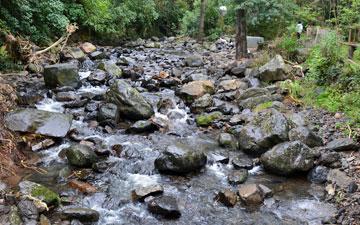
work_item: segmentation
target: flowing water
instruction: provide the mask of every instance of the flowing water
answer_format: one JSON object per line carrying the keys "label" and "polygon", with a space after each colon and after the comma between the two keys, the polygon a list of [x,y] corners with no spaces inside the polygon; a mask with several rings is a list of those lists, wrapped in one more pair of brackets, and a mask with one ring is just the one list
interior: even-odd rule
{"label": "flowing water", "polygon": [[[36,108],[52,112],[71,113],[76,116],[71,127],[78,131],[77,137],[83,140],[92,140],[98,148],[110,149],[117,144],[122,144],[123,150],[120,156],[111,156],[103,160],[107,169],[102,173],[91,173],[85,180],[98,188],[98,193],[86,195],[68,188],[66,178],[71,169],[65,159],[61,157],[61,152],[73,142],[68,138],[61,140],[60,144],[38,153],[41,157],[41,164],[49,173],[45,175],[32,175],[29,179],[46,185],[57,190],[64,196],[73,196],[73,205],[90,208],[99,211],[101,215],[98,225],[133,224],[145,225],[156,224],[179,224],[183,225],[196,224],[202,225],[209,224],[213,225],[224,224],[321,224],[321,220],[333,215],[336,209],[331,205],[322,201],[324,195],[322,187],[310,183],[304,178],[287,178],[275,176],[266,173],[261,166],[256,166],[250,171],[247,183],[264,184],[273,190],[274,194],[272,198],[266,199],[263,205],[255,208],[248,208],[239,203],[233,208],[228,208],[214,200],[216,193],[228,189],[236,191],[237,187],[229,184],[226,177],[233,168],[232,163],[226,164],[218,162],[214,159],[215,155],[228,156],[230,160],[237,156],[248,157],[239,151],[220,148],[217,142],[218,131],[210,131],[204,132],[197,128],[189,109],[185,105],[175,94],[173,90],[167,89],[155,92],[142,92],[143,96],[153,105],[156,112],[155,117],[168,124],[168,129],[164,132],[158,131],[148,135],[140,135],[128,134],[122,129],[115,129],[113,133],[109,134],[99,127],[91,128],[86,118],[84,108],[70,109],[65,109],[64,104],[48,97],[37,103]],[[159,174],[154,168],[154,161],[165,148],[173,143],[184,143],[197,150],[206,152],[208,159],[206,167],[197,173],[182,177],[163,175]],[[177,199],[182,216],[176,220],[166,220],[155,216],[148,212],[145,203],[139,203],[131,201],[131,191],[140,186],[144,186],[159,182],[164,188],[164,194],[172,196]],[[144,54],[148,60],[143,62],[146,76],[154,75],[160,71],[159,62],[177,61],[180,56],[170,54],[170,49],[167,53],[145,52],[135,52],[129,55],[135,59],[137,55]],[[79,74],[83,80],[82,85],[76,92],[79,96],[88,93],[96,95],[101,95],[105,93],[108,87],[104,85],[95,86],[85,81],[91,72],[85,70]],[[171,118],[157,111],[157,103],[160,98],[171,98],[177,106],[172,111],[176,116]]]}

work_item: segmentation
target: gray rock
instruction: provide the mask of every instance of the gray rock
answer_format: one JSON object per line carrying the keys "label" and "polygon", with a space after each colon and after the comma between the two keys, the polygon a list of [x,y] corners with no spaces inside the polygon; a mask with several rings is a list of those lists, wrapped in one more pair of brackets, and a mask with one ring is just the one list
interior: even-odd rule
{"label": "gray rock", "polygon": [[327,180],[335,184],[341,188],[345,190],[346,189],[347,189],[353,180],[344,172],[339,170],[340,169],[331,169],[328,174],[327,176]]}
{"label": "gray rock", "polygon": [[110,89],[107,93],[107,98],[109,102],[116,104],[121,115],[125,116],[127,118],[136,120],[149,119],[153,114],[154,116],[154,111],[150,103],[144,99],[144,98],[137,90],[133,88],[126,82],[122,80],[118,80],[113,84],[111,85]]}
{"label": "gray rock", "polygon": [[95,51],[91,53],[90,56],[91,59],[96,60],[105,59],[106,57],[106,53],[101,51]]}
{"label": "gray rock", "polygon": [[205,80],[209,80],[209,76],[206,75],[201,73],[193,73],[195,74],[191,74],[186,80],[185,78],[185,82],[198,81]]}
{"label": "gray rock", "polygon": [[21,109],[8,113],[5,118],[5,124],[7,128],[13,131],[26,132],[34,133],[52,137],[65,137],[71,127],[72,121],[72,116],[60,113],[56,113],[34,109]]}
{"label": "gray rock", "polygon": [[310,147],[315,147],[322,146],[323,144],[323,142],[321,138],[313,133],[311,130],[306,127],[298,127],[289,131],[289,137],[290,141],[295,141],[297,140],[302,142]]}
{"label": "gray rock", "polygon": [[341,158],[340,153],[336,152],[326,151],[322,152],[321,151],[321,155],[318,161],[320,165],[328,166],[329,167],[333,168],[337,168],[341,166]]}
{"label": "gray rock", "polygon": [[151,213],[162,216],[169,219],[176,219],[180,217],[181,215],[176,199],[170,196],[163,196],[155,198],[148,203],[148,209]]}
{"label": "gray rock", "polygon": [[146,197],[151,196],[157,195],[163,193],[164,190],[162,186],[158,184],[153,184],[155,185],[151,185],[143,187],[136,188],[136,189],[132,191],[132,199],[135,201],[143,201]]}
{"label": "gray rock", "polygon": [[75,92],[58,92],[56,95],[56,100],[61,102],[72,101],[76,100],[77,98],[77,94],[76,96]]}
{"label": "gray rock", "polygon": [[310,171],[308,175],[308,180],[314,183],[324,184],[327,180],[327,178],[329,171],[330,170],[326,167],[322,166],[317,166]]}
{"label": "gray rock", "polygon": [[232,80],[225,80],[220,82],[218,86],[218,89],[224,91],[231,91],[239,89],[244,90],[248,88],[248,84],[244,82],[239,79],[234,79]]}
{"label": "gray rock", "polygon": [[269,151],[268,151],[261,156],[261,161],[265,168],[266,169],[274,173],[281,175],[290,175],[299,172],[306,172],[310,170],[314,165],[314,155],[311,149],[307,146],[299,141],[293,142],[288,142],[276,145]]}
{"label": "gray rock", "polygon": [[231,184],[235,184],[235,185],[244,183],[247,180],[248,176],[248,170],[246,169],[239,169],[241,170],[237,170],[231,171],[229,175],[228,176],[228,182]]}
{"label": "gray rock", "polygon": [[257,106],[261,104],[267,103],[272,101],[273,99],[272,100],[271,96],[265,95],[261,96],[253,97],[248,98],[245,100],[240,101],[239,106],[244,109],[253,109]]}
{"label": "gray rock", "polygon": [[76,64],[66,63],[64,64],[58,64],[47,66],[44,67],[44,72],[43,76],[44,76],[45,85],[50,88],[53,88],[65,86],[70,86],[75,88],[79,86],[80,77],[79,76],[78,71],[78,67]]}
{"label": "gray rock", "polygon": [[261,81],[267,82],[282,81],[288,79],[287,69],[285,63],[283,59],[280,55],[276,55],[272,60],[263,66],[259,68],[259,77]]}
{"label": "gray rock", "polygon": [[257,97],[266,95],[270,95],[270,92],[265,88],[250,88],[241,92],[238,98],[239,101],[245,100],[249,98]]}
{"label": "gray rock", "polygon": [[185,65],[191,67],[199,67],[203,65],[204,64],[202,56],[198,55],[191,55],[193,56],[189,56],[185,58]]}
{"label": "gray rock", "polygon": [[152,132],[158,129],[158,128],[155,124],[148,120],[140,120],[142,121],[138,121],[131,126],[131,127],[127,129],[127,132],[132,133],[137,133]]}
{"label": "gray rock", "polygon": [[231,70],[231,74],[236,76],[239,77],[243,77],[245,76],[246,66],[245,64],[240,64],[242,65],[238,65],[232,68]]}
{"label": "gray rock", "polygon": [[[28,195],[36,198],[44,202],[49,206],[55,205],[56,206],[60,203],[60,199],[59,195],[48,188],[40,184],[29,181],[23,181],[19,183],[20,191],[21,195]],[[46,209],[38,209],[42,211]]]}
{"label": "gray rock", "polygon": [[353,139],[349,138],[339,138],[341,139],[336,139],[330,142],[326,145],[326,149],[330,150],[331,151],[339,151],[337,152],[344,151],[350,151],[359,150],[360,147],[359,146]]}
{"label": "gray rock", "polygon": [[18,208],[15,206],[11,206],[9,215],[9,219],[10,225],[22,225],[23,223],[19,214]]}
{"label": "gray rock", "polygon": [[65,208],[61,213],[61,217],[62,219],[73,220],[78,220],[82,222],[97,222],[99,219],[100,215],[98,211],[92,209],[84,208]]}
{"label": "gray rock", "polygon": [[73,145],[66,149],[66,156],[70,164],[77,167],[91,167],[93,163],[97,162],[98,161],[98,157],[97,156],[94,152],[89,146],[77,144],[73,144]]}
{"label": "gray rock", "polygon": [[253,162],[250,158],[243,156],[239,156],[235,158],[231,161],[235,169],[244,169],[249,170],[253,168],[254,166]]}
{"label": "gray rock", "polygon": [[257,155],[264,153],[272,147],[277,144],[288,140],[288,132],[289,128],[287,120],[285,116],[281,113],[273,109],[269,109],[259,113],[255,115],[252,121],[241,129],[238,135],[239,148],[244,151],[250,154]]}
{"label": "gray rock", "polygon": [[204,80],[202,81],[193,81],[189,83],[182,86],[179,92],[180,96],[184,98],[186,102],[192,102],[196,99],[201,97],[206,94],[213,94],[215,91],[214,83],[212,81],[208,80]]}
{"label": "gray rock", "polygon": [[162,173],[177,174],[183,175],[194,171],[198,171],[206,165],[207,159],[206,155],[203,153],[194,149],[190,149],[189,147],[182,145],[178,144],[174,145],[168,147],[167,150],[162,153],[155,161],[155,168],[162,172]]}
{"label": "gray rock", "polygon": [[119,121],[120,118],[119,113],[118,107],[114,104],[110,103],[103,104],[105,105],[100,106],[98,113],[98,121],[101,122],[109,120],[115,121],[115,122]]}
{"label": "gray rock", "polygon": [[113,77],[117,78],[121,77],[122,73],[121,67],[120,69],[115,63],[110,61],[105,61],[107,62],[102,62],[98,65],[98,69],[100,69],[107,72],[111,77]]}
{"label": "gray rock", "polygon": [[96,70],[94,71],[93,71],[87,79],[92,83],[103,83],[105,82],[107,78],[107,73],[106,75],[105,71],[101,70]]}
{"label": "gray rock", "polygon": [[234,136],[228,133],[221,133],[219,136],[218,141],[220,146],[224,147],[237,148],[237,142]]}
{"label": "gray rock", "polygon": [[247,205],[257,205],[262,203],[264,199],[264,196],[261,190],[257,184],[246,184],[248,185],[244,185],[239,188],[238,193],[240,197],[241,200]]}
{"label": "gray rock", "polygon": [[39,217],[39,212],[37,208],[33,202],[34,201],[26,200],[21,200],[18,204],[18,208],[22,217],[24,217],[31,220],[37,220]]}

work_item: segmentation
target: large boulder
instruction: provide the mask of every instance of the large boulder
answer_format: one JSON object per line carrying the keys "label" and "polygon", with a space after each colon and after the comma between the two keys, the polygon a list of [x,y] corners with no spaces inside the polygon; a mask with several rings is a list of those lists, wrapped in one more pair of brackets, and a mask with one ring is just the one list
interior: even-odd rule
{"label": "large boulder", "polygon": [[181,175],[200,170],[202,168],[206,165],[207,160],[207,156],[202,152],[193,149],[187,148],[189,147],[182,145],[178,144],[174,145],[168,147],[155,161],[155,168],[159,170],[159,171],[163,173],[174,174],[179,174]]}
{"label": "large boulder", "polygon": [[65,86],[78,87],[79,85],[80,78],[78,72],[78,66],[77,64],[69,63],[66,63],[62,64],[58,64],[46,66],[44,68],[44,72],[43,76],[44,76],[45,85],[50,88],[53,88]]}
{"label": "large boulder", "polygon": [[179,93],[185,100],[189,102],[193,102],[196,99],[201,97],[206,94],[213,94],[215,91],[214,83],[212,81],[208,80],[202,80],[200,81],[193,81],[187,84],[183,85],[179,92]]}
{"label": "large boulder", "polygon": [[93,163],[97,162],[98,158],[94,151],[88,146],[79,144],[75,144],[66,149],[66,156],[70,164],[77,167],[91,167]]}
{"label": "large boulder", "polygon": [[321,138],[312,132],[309,128],[301,126],[293,129],[289,131],[289,137],[290,141],[294,141],[298,140],[302,142],[310,147],[315,147],[322,146],[323,144],[323,142]]}
{"label": "large boulder", "polygon": [[306,172],[310,170],[314,165],[314,158],[315,156],[311,149],[306,145],[299,141],[292,142],[287,142],[274,146],[272,149],[261,156],[261,161],[265,168],[266,169],[276,174],[283,175],[290,175],[299,172]]}
{"label": "large boulder", "polygon": [[149,119],[153,114],[154,116],[154,111],[150,103],[144,99],[144,98],[136,89],[131,87],[128,83],[122,80],[118,80],[113,84],[112,84],[109,90],[106,94],[108,101],[117,105],[119,110],[120,114],[130,119],[138,120]]}
{"label": "large boulder", "polygon": [[70,115],[45,111],[34,109],[21,109],[8,113],[5,118],[5,124],[7,128],[13,131],[26,132],[34,133],[52,137],[65,137],[71,127],[72,121],[72,116]]}
{"label": "large boulder", "polygon": [[283,59],[280,55],[276,55],[272,60],[263,66],[259,68],[259,75],[258,75],[261,81],[265,82],[269,82],[282,81],[288,79],[288,75],[287,70],[285,63]]}
{"label": "large boulder", "polygon": [[247,125],[242,128],[238,134],[239,148],[249,154],[255,155],[259,155],[265,152],[275,145],[288,140],[288,133],[289,127],[288,122],[285,116],[281,113],[274,109],[269,109],[258,113],[255,115],[253,120]]}
{"label": "large boulder", "polygon": [[34,182],[28,181],[23,181],[19,183],[20,193],[23,195],[31,196],[40,200],[44,202],[49,206],[55,205],[56,206],[60,203],[60,199],[59,195],[48,188],[40,184]]}

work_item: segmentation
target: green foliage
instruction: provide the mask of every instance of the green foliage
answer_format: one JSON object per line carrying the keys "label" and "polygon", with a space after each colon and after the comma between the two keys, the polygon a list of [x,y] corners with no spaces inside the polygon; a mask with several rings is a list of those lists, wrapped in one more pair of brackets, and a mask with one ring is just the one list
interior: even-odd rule
{"label": "green foliage", "polygon": [[290,26],[284,36],[275,40],[275,51],[279,54],[288,59],[292,61],[297,61],[297,57],[298,51],[299,49],[304,47],[302,43],[302,40],[299,40],[295,35],[296,31],[295,30],[295,26]]}
{"label": "green foliage", "polygon": [[9,56],[4,46],[1,46],[0,49],[0,71],[3,71],[8,72],[21,70],[22,68],[21,66],[13,62],[13,61]]}

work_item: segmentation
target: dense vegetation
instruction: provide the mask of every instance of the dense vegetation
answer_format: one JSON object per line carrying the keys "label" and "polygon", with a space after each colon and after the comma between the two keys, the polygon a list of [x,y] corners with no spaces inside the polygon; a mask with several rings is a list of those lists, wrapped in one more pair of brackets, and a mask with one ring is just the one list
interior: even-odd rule
{"label": "dense vegetation", "polygon": [[[309,0],[207,0],[205,20],[205,34],[208,38],[213,40],[224,34],[233,34],[235,30],[235,12],[239,7],[245,9],[247,13],[248,33],[252,35],[259,35],[274,41],[275,51],[291,61],[303,63],[307,69],[307,77],[304,81],[288,84],[293,90],[294,96],[306,99],[312,104],[322,106],[334,111],[342,110],[352,117],[355,123],[359,123],[360,93],[360,50],[356,51],[353,61],[347,60],[347,48],[339,43],[346,40],[349,27],[360,26],[360,0],[347,0],[337,1],[325,0],[321,1]],[[201,0],[30,0],[0,0],[0,33],[11,33],[28,39],[39,45],[46,46],[62,35],[67,24],[76,22],[80,28],[79,37],[88,40],[105,41],[113,43],[120,40],[142,37],[178,35],[197,35],[199,23],[200,5]],[[295,36],[295,25],[298,20],[303,21],[305,25],[327,27],[331,30],[337,30],[320,43],[312,48],[306,58],[298,58],[299,49],[303,48],[307,40],[298,41]],[[0,70],[11,70],[16,68],[4,47],[0,47]],[[218,8],[223,5],[227,6],[227,14],[223,17]],[[3,40],[0,35],[0,46],[4,45]]]}

